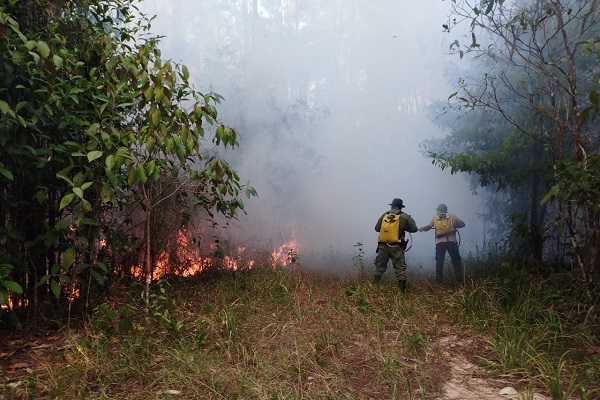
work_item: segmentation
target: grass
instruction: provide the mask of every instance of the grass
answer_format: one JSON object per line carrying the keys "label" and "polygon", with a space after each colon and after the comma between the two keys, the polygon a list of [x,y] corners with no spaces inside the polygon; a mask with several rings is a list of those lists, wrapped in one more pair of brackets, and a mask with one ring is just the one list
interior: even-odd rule
{"label": "grass", "polygon": [[334,277],[292,269],[257,269],[217,274],[211,277],[175,278],[155,284],[149,313],[145,313],[138,286],[123,289],[127,295],[101,305],[82,329],[63,329],[64,345],[30,372],[23,384],[14,388],[0,387],[0,399],[345,399],[442,399],[454,364],[460,357],[478,366],[477,377],[502,378],[520,391],[522,399],[533,398],[533,393],[542,393],[553,399],[594,399],[600,397],[600,345],[598,315],[545,281],[482,279],[456,286],[434,286],[426,280],[411,280],[408,292],[403,295],[392,282],[374,285],[363,275],[347,278]]}

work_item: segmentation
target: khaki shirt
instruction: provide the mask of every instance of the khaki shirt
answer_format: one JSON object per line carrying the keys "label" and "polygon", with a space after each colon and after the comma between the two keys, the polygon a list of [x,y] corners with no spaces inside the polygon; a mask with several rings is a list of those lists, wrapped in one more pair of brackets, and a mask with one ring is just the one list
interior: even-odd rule
{"label": "khaki shirt", "polygon": [[[456,233],[452,233],[444,236],[435,238],[435,244],[446,242],[452,242],[456,243],[458,242]],[[454,228],[456,229],[460,228],[465,227],[465,223],[459,218],[455,215],[447,212],[445,213],[453,220]],[[431,220],[429,224],[419,228],[419,231],[428,231],[435,227],[435,223],[436,215]]]}

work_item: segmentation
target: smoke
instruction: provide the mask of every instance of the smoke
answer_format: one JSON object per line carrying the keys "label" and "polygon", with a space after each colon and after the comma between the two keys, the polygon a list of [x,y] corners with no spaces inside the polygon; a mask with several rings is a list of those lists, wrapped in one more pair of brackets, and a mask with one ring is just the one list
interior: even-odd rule
{"label": "smoke", "polygon": [[[373,226],[394,197],[400,197],[419,226],[427,224],[434,214],[436,205],[443,202],[468,225],[462,230],[461,252],[463,257],[481,247],[482,227],[478,215],[484,200],[472,194],[466,179],[440,170],[419,152],[419,142],[433,138],[441,138],[445,134],[427,118],[427,108],[433,101],[446,99],[452,91],[444,76],[444,68],[450,61],[445,54],[449,46],[441,28],[447,13],[447,5],[439,0],[414,1],[404,0],[305,1],[257,2],[257,10],[250,9],[253,2],[234,1],[188,2],[181,0],[154,0],[141,3],[143,13],[157,15],[152,32],[164,36],[161,47],[164,56],[188,65],[200,91],[214,90],[226,99],[219,107],[219,119],[238,130],[241,147],[224,154],[246,182],[257,190],[259,198],[245,199],[247,215],[242,215],[227,228],[235,240],[279,244],[295,238],[301,263],[316,268],[338,268],[351,272],[359,243],[363,243],[365,263],[373,259],[377,236]],[[412,234],[412,248],[407,254],[409,269],[433,273],[434,251],[433,236],[431,232]]]}

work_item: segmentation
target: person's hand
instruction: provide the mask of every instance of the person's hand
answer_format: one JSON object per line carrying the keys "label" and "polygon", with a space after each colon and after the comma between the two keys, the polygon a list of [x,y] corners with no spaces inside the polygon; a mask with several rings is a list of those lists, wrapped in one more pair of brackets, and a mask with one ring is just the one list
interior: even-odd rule
{"label": "person's hand", "polygon": [[422,232],[425,230],[423,229],[425,228],[421,227],[419,229],[418,227],[418,232]]}

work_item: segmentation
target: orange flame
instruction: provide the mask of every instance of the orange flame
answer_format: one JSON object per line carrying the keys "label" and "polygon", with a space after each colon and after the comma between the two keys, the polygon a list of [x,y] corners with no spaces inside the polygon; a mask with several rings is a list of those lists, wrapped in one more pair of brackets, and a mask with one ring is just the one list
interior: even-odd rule
{"label": "orange flame", "polygon": [[273,260],[273,267],[280,266],[288,266],[297,262],[298,255],[298,242],[294,239],[292,239],[287,242],[282,244],[276,249],[272,251],[271,256]]}
{"label": "orange flame", "polygon": [[[194,275],[210,269],[214,267],[221,267],[235,271],[242,269],[251,269],[260,264],[261,260],[252,259],[247,257],[248,248],[245,246],[239,246],[227,254],[220,257],[202,255],[198,247],[189,246],[190,241],[185,231],[178,231],[177,244],[179,251],[185,254],[185,265],[172,266],[169,260],[169,255],[167,251],[163,251],[156,259],[152,275],[152,280],[157,280],[167,274],[173,274],[185,277]],[[280,266],[285,267],[296,263],[298,259],[298,244],[295,239],[291,239],[270,251],[270,260],[263,260],[262,266],[266,263],[274,268]],[[129,270],[135,278],[142,279],[145,275],[145,266],[141,265],[132,265]],[[217,244],[212,243],[209,249],[212,255],[217,251]]]}

